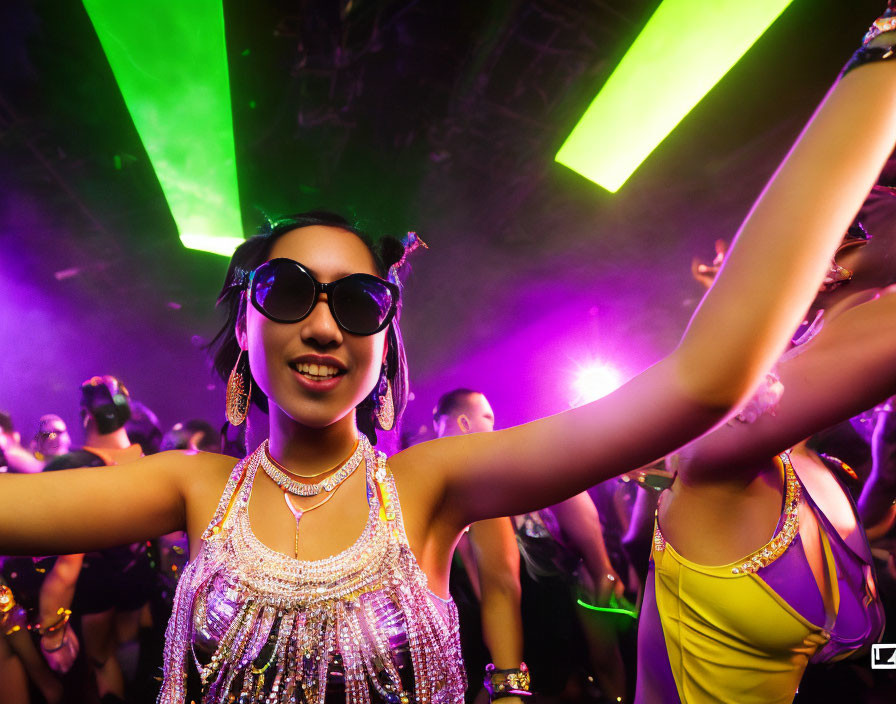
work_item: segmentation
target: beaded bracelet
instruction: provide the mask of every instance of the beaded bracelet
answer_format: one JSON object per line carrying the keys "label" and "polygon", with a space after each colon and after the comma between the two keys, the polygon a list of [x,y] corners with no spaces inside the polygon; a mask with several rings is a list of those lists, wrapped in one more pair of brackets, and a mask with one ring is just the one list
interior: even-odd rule
{"label": "beaded bracelet", "polygon": [[487,665],[485,669],[485,677],[483,683],[491,701],[509,697],[526,697],[531,696],[530,687],[531,679],[527,665],[523,661],[518,668],[497,669],[494,664]]}
{"label": "beaded bracelet", "polygon": [[71,610],[61,607],[57,610],[57,614],[60,618],[49,626],[45,626],[38,624],[34,627],[35,629],[41,637],[51,634],[61,629],[65,628],[72,614]]}
{"label": "beaded bracelet", "polygon": [[872,24],[863,39],[863,45],[867,46],[871,41],[881,34],[891,31],[896,30],[896,9],[893,2],[889,2],[887,10],[876,20]]}

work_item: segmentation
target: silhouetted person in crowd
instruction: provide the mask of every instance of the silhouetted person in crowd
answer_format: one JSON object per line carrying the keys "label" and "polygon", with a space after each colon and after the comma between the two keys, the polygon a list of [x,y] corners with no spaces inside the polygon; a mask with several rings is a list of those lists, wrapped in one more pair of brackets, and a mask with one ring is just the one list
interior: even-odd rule
{"label": "silhouetted person in crowd", "polygon": [[[40,618],[42,624],[51,624],[60,619],[59,610],[71,609],[81,619],[83,648],[95,678],[98,692],[105,702],[123,701],[125,694],[124,676],[118,658],[118,650],[123,645],[135,641],[143,608],[148,602],[156,583],[146,552],[146,543],[137,543],[90,553],[60,556],[44,581],[40,592]],[[125,426],[131,416],[130,395],[122,383],[113,376],[94,376],[81,385],[80,411],[85,433],[85,446],[56,459],[47,466],[46,472],[81,467],[101,467],[126,464],[140,458],[143,454],[140,445],[130,443]],[[68,630],[62,625],[41,638],[41,647],[53,667],[55,658],[64,658],[67,650],[60,647]],[[54,669],[64,670],[71,662],[56,662]]]}
{"label": "silhouetted person in crowd", "polygon": [[[462,561],[474,593],[480,602],[481,638],[488,651],[483,654],[477,642],[480,637],[467,623],[462,626],[462,645],[470,681],[466,697],[471,702],[480,691],[479,674],[487,662],[483,657],[489,655],[496,670],[519,668],[523,659],[523,633],[520,606],[519,557],[511,521],[507,516],[473,523],[461,538],[456,549]],[[486,397],[480,392],[460,387],[445,394],[439,400],[433,412],[433,427],[437,437],[446,437],[494,430],[494,413]],[[486,690],[490,687],[489,671],[485,671]],[[519,698],[506,698],[510,702],[518,702]]]}

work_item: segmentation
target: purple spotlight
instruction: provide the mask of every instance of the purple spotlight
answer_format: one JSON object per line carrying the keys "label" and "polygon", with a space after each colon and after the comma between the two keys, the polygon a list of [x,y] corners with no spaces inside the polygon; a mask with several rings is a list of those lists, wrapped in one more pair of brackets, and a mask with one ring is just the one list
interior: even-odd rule
{"label": "purple spotlight", "polygon": [[579,368],[572,385],[573,397],[569,404],[575,408],[603,397],[615,390],[623,383],[622,373],[613,366],[603,362],[593,362]]}

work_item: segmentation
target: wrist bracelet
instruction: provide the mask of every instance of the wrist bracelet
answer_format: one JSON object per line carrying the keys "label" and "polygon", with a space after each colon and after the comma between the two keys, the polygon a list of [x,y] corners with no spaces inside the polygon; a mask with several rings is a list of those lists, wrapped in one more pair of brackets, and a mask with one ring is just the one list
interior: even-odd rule
{"label": "wrist bracelet", "polygon": [[883,15],[874,21],[863,38],[862,45],[852,56],[841,71],[839,78],[843,78],[848,73],[858,67],[867,63],[891,59],[896,53],[896,34],[889,46],[870,46],[871,42],[883,34],[896,32],[896,8],[891,1]]}
{"label": "wrist bracelet", "polygon": [[883,15],[873,22],[863,39],[863,45],[867,45],[878,36],[889,31],[896,30],[896,13],[892,10],[888,9]]}
{"label": "wrist bracelet", "polygon": [[894,46],[886,47],[875,46],[873,47],[860,47],[852,56],[842,70],[839,77],[841,79],[848,73],[862,65],[868,63],[887,60],[892,58],[896,53],[896,40],[894,40]]}
{"label": "wrist bracelet", "polygon": [[70,619],[72,613],[70,609],[66,609],[62,606],[57,610],[57,614],[60,618],[49,626],[44,626],[38,623],[35,628],[41,637],[52,633],[65,627]]}
{"label": "wrist bracelet", "polygon": [[527,666],[523,661],[518,668],[497,669],[493,663],[486,666],[483,684],[489,696],[491,702],[502,698],[513,697],[526,697],[531,696],[530,687],[531,677]]}

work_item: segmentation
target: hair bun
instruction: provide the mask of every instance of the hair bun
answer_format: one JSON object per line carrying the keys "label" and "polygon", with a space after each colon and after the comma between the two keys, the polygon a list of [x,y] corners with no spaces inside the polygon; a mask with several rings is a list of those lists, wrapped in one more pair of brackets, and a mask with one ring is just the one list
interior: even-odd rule
{"label": "hair bun", "polygon": [[389,271],[389,278],[397,283],[399,280],[399,273],[401,269],[405,264],[409,255],[417,249],[421,247],[428,249],[428,245],[414,232],[408,232],[403,241],[393,237],[388,237],[383,240],[383,247],[381,255]]}
{"label": "hair bun", "polygon": [[379,241],[379,254],[387,270],[396,265],[405,257],[405,244],[399,239],[391,235],[387,235]]}

